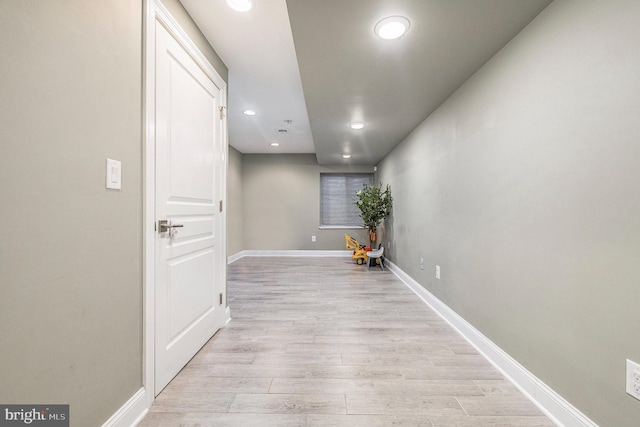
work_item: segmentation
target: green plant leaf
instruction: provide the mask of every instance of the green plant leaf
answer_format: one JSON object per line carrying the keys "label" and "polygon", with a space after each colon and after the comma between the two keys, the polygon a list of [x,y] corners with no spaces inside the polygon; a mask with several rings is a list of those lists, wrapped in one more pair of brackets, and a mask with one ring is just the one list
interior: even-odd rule
{"label": "green plant leaf", "polygon": [[364,184],[361,190],[356,191],[356,198],[354,202],[361,212],[360,216],[364,222],[364,226],[371,231],[375,232],[378,225],[390,214],[392,205],[392,199],[389,185],[388,184],[383,192],[381,184],[377,186],[373,184],[368,185]]}

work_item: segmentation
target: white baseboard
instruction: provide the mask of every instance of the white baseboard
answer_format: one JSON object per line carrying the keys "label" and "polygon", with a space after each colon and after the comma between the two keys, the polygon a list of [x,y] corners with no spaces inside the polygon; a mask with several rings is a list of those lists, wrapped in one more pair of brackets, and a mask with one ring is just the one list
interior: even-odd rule
{"label": "white baseboard", "polygon": [[[147,399],[147,394],[144,387],[138,390],[126,403],[103,424],[102,427],[133,427],[140,423],[147,414],[149,410]],[[230,307],[226,307],[225,312],[226,317],[225,324],[229,323],[231,316]],[[150,402],[154,402],[152,398]]]}
{"label": "white baseboard", "polygon": [[508,379],[515,385],[542,411],[556,424],[563,427],[599,427],[595,423],[573,406],[504,351],[417,282],[397,266],[387,259],[385,263],[393,273],[415,293],[432,309],[455,329],[502,373]]}
{"label": "white baseboard", "polygon": [[228,257],[228,265],[244,257],[349,257],[352,255],[352,251],[346,250],[244,250]]}
{"label": "white baseboard", "polygon": [[136,392],[125,404],[104,423],[102,427],[130,427],[135,426],[142,421],[148,412],[146,393],[144,386]]}
{"label": "white baseboard", "polygon": [[230,264],[246,256],[244,253],[248,251],[241,251],[228,257],[228,264]]}

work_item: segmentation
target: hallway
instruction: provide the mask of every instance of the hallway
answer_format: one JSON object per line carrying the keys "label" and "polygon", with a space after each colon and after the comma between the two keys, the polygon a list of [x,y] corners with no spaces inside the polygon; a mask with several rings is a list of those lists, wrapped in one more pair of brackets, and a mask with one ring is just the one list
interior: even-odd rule
{"label": "hallway", "polygon": [[350,258],[261,258],[245,257],[228,266],[228,293],[232,319],[226,328],[217,333],[157,398],[149,413],[139,426],[253,426],[268,427],[307,426],[311,427],[356,426],[469,426],[550,427],[554,425],[510,383],[391,272],[355,265]]}

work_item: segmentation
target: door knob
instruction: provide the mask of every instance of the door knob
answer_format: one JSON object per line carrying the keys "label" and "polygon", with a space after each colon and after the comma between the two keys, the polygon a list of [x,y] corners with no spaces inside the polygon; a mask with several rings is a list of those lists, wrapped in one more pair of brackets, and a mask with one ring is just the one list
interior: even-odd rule
{"label": "door knob", "polygon": [[158,229],[159,233],[163,233],[175,228],[181,228],[185,226],[182,224],[173,224],[168,221],[170,220],[159,220],[158,223]]}

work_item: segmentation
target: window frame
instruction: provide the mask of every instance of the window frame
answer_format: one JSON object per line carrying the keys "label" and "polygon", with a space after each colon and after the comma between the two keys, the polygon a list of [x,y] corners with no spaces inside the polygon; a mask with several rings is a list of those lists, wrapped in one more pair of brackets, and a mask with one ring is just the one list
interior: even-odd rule
{"label": "window frame", "polygon": [[[321,172],[319,182],[320,182],[319,221],[319,229],[363,229],[364,227],[361,219],[359,215],[359,210],[353,202],[355,198],[355,192],[363,186],[366,177],[367,182],[366,183],[370,185],[374,182],[374,174],[366,172],[326,172]],[[350,199],[350,205],[346,206],[353,206],[354,212],[358,214],[357,218],[360,224],[325,224],[325,219],[323,214],[326,202],[325,199],[325,177],[341,177],[346,179],[353,178],[358,178],[362,179],[361,185],[356,189]],[[349,196],[345,190],[344,197]],[[347,216],[350,213],[344,212]],[[349,186],[348,182],[345,187]]]}

